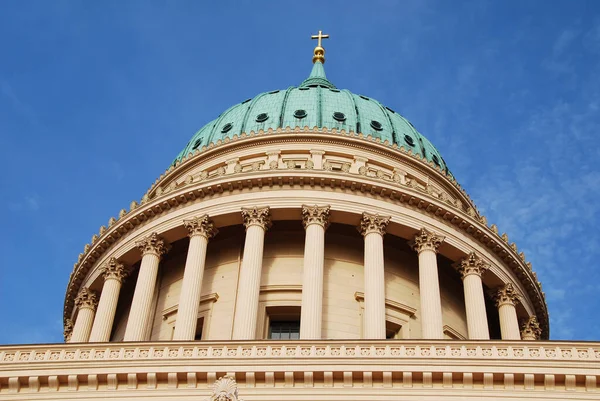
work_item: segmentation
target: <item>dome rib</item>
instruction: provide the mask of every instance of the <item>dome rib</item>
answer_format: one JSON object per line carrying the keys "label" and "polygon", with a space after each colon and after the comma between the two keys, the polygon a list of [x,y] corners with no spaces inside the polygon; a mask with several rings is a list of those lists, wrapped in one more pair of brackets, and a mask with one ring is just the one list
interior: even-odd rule
{"label": "dome rib", "polygon": [[354,98],[354,94],[348,90],[343,90],[343,92],[347,95],[350,100],[352,104],[354,109],[353,110],[355,116],[356,126],[355,124],[356,131],[354,132],[360,132],[360,118],[357,104],[356,103]]}
{"label": "dome rib", "polygon": [[258,101],[260,99],[266,95],[268,94],[268,92],[264,92],[256,96],[248,103],[248,107],[246,111],[242,120],[240,134],[243,133],[246,127],[250,111],[251,111],[253,107]]}
{"label": "dome rib", "polygon": [[286,90],[284,96],[280,110],[279,121],[279,127],[283,129],[284,128],[284,116],[288,98],[292,90],[296,88],[297,87],[291,86]]}

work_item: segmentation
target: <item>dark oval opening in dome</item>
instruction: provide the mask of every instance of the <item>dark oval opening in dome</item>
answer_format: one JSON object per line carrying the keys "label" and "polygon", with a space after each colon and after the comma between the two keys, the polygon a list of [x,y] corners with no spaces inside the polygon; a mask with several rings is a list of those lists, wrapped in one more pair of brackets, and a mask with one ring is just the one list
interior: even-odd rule
{"label": "dark oval opening in dome", "polygon": [[230,131],[233,127],[233,125],[232,123],[228,123],[224,125],[221,130],[221,133],[226,133]]}
{"label": "dark oval opening in dome", "polygon": [[333,114],[333,118],[338,121],[342,122],[346,120],[346,117],[344,113],[340,112],[334,112]]}
{"label": "dark oval opening in dome", "polygon": [[370,124],[372,128],[378,131],[381,131],[383,128],[381,123],[375,120],[372,120]]}
{"label": "dark oval opening in dome", "polygon": [[306,117],[307,115],[307,114],[306,110],[301,109],[294,111],[294,117],[301,119]]}
{"label": "dark oval opening in dome", "polygon": [[414,146],[415,144],[413,138],[408,135],[404,135],[404,141],[410,146]]}
{"label": "dark oval opening in dome", "polygon": [[266,121],[269,117],[267,113],[259,113],[256,118],[256,122],[262,122]]}

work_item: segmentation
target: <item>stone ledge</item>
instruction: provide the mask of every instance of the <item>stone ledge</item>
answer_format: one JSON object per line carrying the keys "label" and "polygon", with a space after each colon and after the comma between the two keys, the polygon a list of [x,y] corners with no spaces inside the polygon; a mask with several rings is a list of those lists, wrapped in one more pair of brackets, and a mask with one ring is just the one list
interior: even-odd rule
{"label": "stone ledge", "polygon": [[[234,378],[246,394],[279,396],[302,393],[307,396],[323,395],[331,398],[328,388],[336,388],[336,394],[353,389],[350,395],[372,400],[382,395],[394,396],[385,389],[400,389],[424,396],[440,396],[443,392],[461,390],[460,396],[504,397],[510,394],[517,398],[529,398],[536,391],[556,399],[593,399],[598,396],[598,382],[600,378],[600,343],[534,341],[430,341],[416,340],[354,341],[321,340],[317,341],[252,341],[67,344],[7,346],[0,347],[0,399],[20,399],[11,397],[22,393],[26,400],[34,393],[40,393],[36,398],[56,398],[51,394],[64,394],[60,399],[78,399],[75,394],[65,398],[69,392],[85,392],[86,397],[101,398],[115,391],[127,390],[127,395],[139,394],[130,390],[156,391],[159,397],[192,396],[207,392],[215,381],[226,374]],[[489,390],[503,390],[499,393],[481,393]]]}

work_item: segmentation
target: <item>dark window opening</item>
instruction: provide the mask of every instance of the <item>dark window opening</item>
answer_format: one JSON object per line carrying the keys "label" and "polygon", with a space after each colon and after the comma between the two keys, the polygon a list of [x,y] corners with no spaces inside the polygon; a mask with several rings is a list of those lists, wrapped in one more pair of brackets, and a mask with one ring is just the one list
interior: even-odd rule
{"label": "dark window opening", "polygon": [[400,335],[401,325],[388,321],[386,321],[386,339],[395,339],[400,338]]}
{"label": "dark window opening", "polygon": [[267,308],[268,320],[269,327],[268,328],[268,339],[279,340],[290,340],[299,339],[300,329],[300,307],[290,306],[279,306],[277,307],[271,307]]}
{"label": "dark window opening", "polygon": [[196,332],[195,333],[194,339],[195,341],[199,341],[202,340],[203,327],[204,323],[204,319],[205,318],[201,317],[197,320]]}

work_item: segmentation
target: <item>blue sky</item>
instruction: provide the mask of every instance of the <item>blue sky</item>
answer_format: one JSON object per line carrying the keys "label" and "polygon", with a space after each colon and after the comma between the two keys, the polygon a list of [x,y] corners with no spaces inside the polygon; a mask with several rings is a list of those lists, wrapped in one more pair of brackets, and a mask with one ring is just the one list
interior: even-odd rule
{"label": "blue sky", "polygon": [[310,73],[313,44],[308,37],[321,28],[332,37],[325,42],[328,77],[336,86],[371,96],[405,116],[438,147],[455,175],[484,214],[524,250],[544,286],[550,311],[552,339],[600,339],[600,247],[600,206],[600,1],[375,1],[283,2],[109,1],[97,2],[12,0],[0,3],[0,203],[3,212],[0,229],[0,343],[62,342],[62,310],[64,293],[74,261],[98,228],[142,195],[185,145],[194,132],[230,106],[260,92],[299,84]]}

